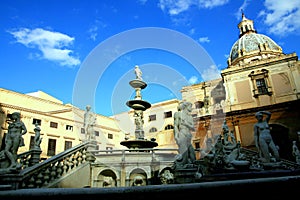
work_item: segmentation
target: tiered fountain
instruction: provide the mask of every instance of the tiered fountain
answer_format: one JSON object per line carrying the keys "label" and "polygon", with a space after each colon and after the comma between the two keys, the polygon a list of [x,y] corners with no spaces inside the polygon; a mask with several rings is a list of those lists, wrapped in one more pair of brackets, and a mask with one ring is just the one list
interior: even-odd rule
{"label": "tiered fountain", "polygon": [[135,98],[126,102],[126,105],[134,110],[135,134],[135,139],[132,140],[128,139],[120,143],[121,145],[125,146],[130,149],[151,148],[155,147],[159,144],[156,143],[154,138],[150,140],[146,140],[144,136],[144,132],[143,127],[144,123],[143,116],[143,112],[151,107],[151,105],[149,102],[142,100],[142,97],[141,93],[142,89],[146,88],[147,84],[143,81],[142,77],[142,73],[138,66],[135,66],[135,69],[136,79],[130,81],[129,83],[135,90]]}

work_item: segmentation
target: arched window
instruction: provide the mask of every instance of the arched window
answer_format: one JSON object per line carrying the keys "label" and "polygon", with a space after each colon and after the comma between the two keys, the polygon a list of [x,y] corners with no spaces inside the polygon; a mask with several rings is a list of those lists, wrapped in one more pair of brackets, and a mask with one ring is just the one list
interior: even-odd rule
{"label": "arched window", "polygon": [[148,131],[151,132],[157,132],[157,128],[153,127]]}
{"label": "arched window", "polygon": [[170,125],[165,126],[165,130],[175,129],[174,128],[174,126],[169,124]]}

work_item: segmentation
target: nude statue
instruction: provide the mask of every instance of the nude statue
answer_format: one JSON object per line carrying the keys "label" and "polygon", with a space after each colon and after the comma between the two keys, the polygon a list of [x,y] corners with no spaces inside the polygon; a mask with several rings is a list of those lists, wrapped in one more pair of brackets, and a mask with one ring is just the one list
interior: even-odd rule
{"label": "nude statue", "polygon": [[192,136],[191,131],[194,131],[194,124],[193,119],[191,115],[192,108],[192,104],[189,102],[183,102],[178,106],[178,110],[174,115],[174,137],[179,149],[179,154],[181,159],[180,163],[182,164],[180,165],[192,164],[196,159],[194,147],[192,145]]}
{"label": "nude statue", "polygon": [[144,80],[142,78],[142,72],[139,67],[140,66],[136,65],[135,68],[136,79],[140,80]]}
{"label": "nude statue", "polygon": [[[268,123],[271,117],[271,113],[267,111],[260,111],[255,114],[256,120],[257,118],[257,123],[254,124],[254,134],[255,144],[259,152],[259,154],[261,161],[267,163],[271,162],[271,154],[278,162],[280,159],[279,152],[272,138],[270,131],[270,127]],[[264,115],[266,116],[264,120]]]}
{"label": "nude statue", "polygon": [[94,127],[96,123],[96,118],[95,114],[91,111],[91,106],[89,105],[86,106],[86,111],[84,115],[84,127],[86,135],[86,139],[93,139],[95,138]]}

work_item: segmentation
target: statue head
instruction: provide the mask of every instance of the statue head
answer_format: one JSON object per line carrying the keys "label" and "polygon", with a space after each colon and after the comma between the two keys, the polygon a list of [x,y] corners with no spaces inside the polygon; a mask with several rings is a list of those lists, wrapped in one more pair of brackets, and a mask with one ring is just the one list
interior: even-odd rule
{"label": "statue head", "polygon": [[260,111],[255,113],[255,117],[258,119],[262,119],[263,115]]}
{"label": "statue head", "polygon": [[188,102],[182,102],[181,105],[181,109],[183,110],[192,111],[192,103]]}
{"label": "statue head", "polygon": [[91,108],[90,104],[89,106],[88,104],[86,107],[86,111],[87,109],[89,111]]}
{"label": "statue head", "polygon": [[10,117],[12,119],[19,119],[21,115],[20,112],[13,112]]}

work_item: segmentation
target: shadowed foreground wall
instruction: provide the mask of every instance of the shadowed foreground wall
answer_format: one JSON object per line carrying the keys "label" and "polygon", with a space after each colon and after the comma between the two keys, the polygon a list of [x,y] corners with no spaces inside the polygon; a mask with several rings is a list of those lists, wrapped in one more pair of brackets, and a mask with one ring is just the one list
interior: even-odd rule
{"label": "shadowed foreground wall", "polygon": [[289,176],[266,178],[247,179],[241,180],[218,181],[198,183],[186,184],[158,185],[149,186],[131,187],[105,188],[73,188],[39,189],[30,189],[10,191],[0,191],[0,199],[19,200],[29,199],[34,200],[44,200],[48,199],[65,200],[73,198],[76,199],[93,200],[130,199],[152,199],[156,200],[170,198],[181,198],[183,199],[200,197],[203,195],[207,197],[208,194],[211,198],[220,197],[229,197],[230,199],[253,198],[264,196],[266,196],[268,199],[272,197],[281,198],[287,197],[299,193],[299,191],[296,187],[300,185],[300,176],[296,175],[297,176]]}

